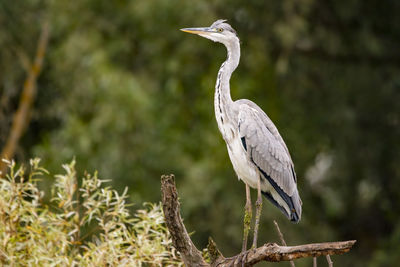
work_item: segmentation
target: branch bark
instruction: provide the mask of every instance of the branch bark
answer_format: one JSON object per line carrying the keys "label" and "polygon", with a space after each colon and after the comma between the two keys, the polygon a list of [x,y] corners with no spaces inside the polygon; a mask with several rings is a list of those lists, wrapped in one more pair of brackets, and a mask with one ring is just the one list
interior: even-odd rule
{"label": "branch bark", "polygon": [[[268,243],[256,249],[247,251],[247,255],[243,256],[245,260],[245,266],[251,266],[257,263],[262,261],[277,262],[284,261],[288,261],[300,258],[328,255],[342,254],[348,252],[356,242],[354,239],[350,241],[334,242],[318,243],[308,244],[296,246],[280,246],[275,243]],[[225,259],[217,265],[220,267],[225,266],[230,266],[238,260],[238,256],[233,256],[235,257]]]}
{"label": "branch bark", "polygon": [[209,257],[212,263],[207,263],[200,252],[195,246],[190,238],[180,215],[180,205],[178,199],[178,194],[176,189],[174,175],[162,175],[161,180],[162,201],[166,224],[171,234],[174,247],[180,252],[184,262],[188,266],[216,266],[220,267],[237,266],[252,266],[257,263],[263,261],[275,262],[284,261],[289,261],[300,258],[341,254],[348,252],[356,242],[355,240],[338,242],[317,243],[294,246],[280,246],[275,243],[268,243],[258,248],[252,249],[238,255],[228,258],[223,257],[217,248],[215,243],[211,239],[208,248]]}
{"label": "branch bark", "polygon": [[199,250],[195,246],[190,238],[188,233],[182,221],[180,214],[180,205],[178,200],[178,196],[176,188],[175,183],[174,175],[162,175],[161,180],[162,200],[165,219],[166,224],[170,232],[172,237],[173,245],[181,254],[183,260],[187,266],[210,266],[204,260]]}
{"label": "branch bark", "polygon": [[[14,115],[9,135],[1,154],[1,159],[11,159],[14,155],[18,142],[30,120],[30,116],[29,116],[36,93],[36,82],[42,68],[44,56],[47,48],[49,33],[49,24],[44,22],[41,32],[38,43],[35,57],[33,63],[29,67],[27,77],[24,83],[22,92],[19,103],[18,109]],[[6,164],[0,160],[0,174],[5,172]]]}

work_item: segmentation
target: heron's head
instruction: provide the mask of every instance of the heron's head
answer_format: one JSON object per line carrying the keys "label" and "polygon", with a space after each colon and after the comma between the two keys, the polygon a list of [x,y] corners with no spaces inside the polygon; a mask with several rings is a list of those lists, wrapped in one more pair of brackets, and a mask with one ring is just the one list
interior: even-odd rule
{"label": "heron's head", "polygon": [[220,20],[222,19],[215,21],[210,27],[188,28],[184,28],[180,30],[182,31],[199,35],[215,42],[219,42],[228,45],[233,42],[238,42],[239,40],[235,30],[227,23],[226,24],[226,20]]}

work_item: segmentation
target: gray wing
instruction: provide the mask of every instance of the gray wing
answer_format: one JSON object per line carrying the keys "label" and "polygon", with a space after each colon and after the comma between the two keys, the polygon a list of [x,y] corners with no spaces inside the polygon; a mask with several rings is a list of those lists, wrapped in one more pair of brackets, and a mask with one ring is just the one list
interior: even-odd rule
{"label": "gray wing", "polygon": [[273,180],[289,197],[298,196],[296,176],[294,170],[292,161],[290,155],[286,146],[273,123],[268,117],[257,105],[250,101],[237,101],[237,104],[239,104],[238,123],[240,137],[246,150],[252,160],[257,166],[260,169],[273,179]]}

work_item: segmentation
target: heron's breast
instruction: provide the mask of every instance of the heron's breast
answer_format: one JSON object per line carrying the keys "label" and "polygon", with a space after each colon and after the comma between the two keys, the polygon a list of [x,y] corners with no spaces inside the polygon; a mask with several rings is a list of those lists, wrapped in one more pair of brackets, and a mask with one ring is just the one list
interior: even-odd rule
{"label": "heron's breast", "polygon": [[259,175],[258,171],[252,162],[250,161],[238,135],[237,135],[229,141],[229,145],[227,141],[228,152],[234,169],[239,179],[243,180],[248,185],[253,188],[257,188],[257,183]]}

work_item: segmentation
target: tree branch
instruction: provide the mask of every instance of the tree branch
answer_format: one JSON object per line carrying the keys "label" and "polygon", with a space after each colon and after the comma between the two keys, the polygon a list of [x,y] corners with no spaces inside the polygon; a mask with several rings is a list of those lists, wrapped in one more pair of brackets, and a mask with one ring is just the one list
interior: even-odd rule
{"label": "tree branch", "polygon": [[329,254],[327,255],[326,256],[326,257],[328,264],[329,267],[333,267],[333,263],[331,259]]}
{"label": "tree branch", "polygon": [[[42,68],[44,56],[46,51],[49,35],[49,23],[44,23],[42,27],[41,34],[38,42],[36,54],[32,65],[24,66],[29,63],[26,59],[23,63],[24,67],[25,68],[29,67],[27,77],[24,84],[18,108],[14,115],[9,135],[1,154],[1,158],[11,159],[14,155],[18,142],[30,120],[29,115],[36,92],[36,82]],[[6,164],[0,160],[0,174],[5,172]]]}
{"label": "tree branch", "polygon": [[216,245],[211,239],[208,247],[209,258],[212,260],[210,264],[205,261],[200,251],[195,246],[189,236],[180,216],[180,205],[178,200],[178,196],[173,175],[163,175],[161,178],[162,187],[161,185],[163,207],[166,224],[171,234],[174,247],[180,252],[184,261],[187,266],[216,266],[220,267],[237,266],[251,266],[259,262],[264,261],[276,262],[283,261],[289,261],[300,258],[309,257],[314,257],[324,255],[342,254],[348,252],[356,242],[355,240],[349,241],[308,244],[296,246],[280,246],[274,243],[268,243],[258,248],[249,250],[244,253],[228,258],[223,257]]}
{"label": "tree branch", "polygon": [[174,247],[180,252],[182,257],[184,261],[187,266],[209,266],[204,260],[199,250],[195,246],[190,238],[188,233],[182,221],[180,214],[180,206],[176,189],[174,175],[163,175],[161,178],[162,188],[161,186],[163,208],[166,224],[171,234]]}
{"label": "tree branch", "polygon": [[[257,263],[262,261],[277,262],[284,261],[288,261],[300,258],[319,256],[326,255],[342,254],[348,252],[355,243],[357,241],[353,240],[351,241],[334,242],[320,243],[308,244],[296,246],[280,246],[275,243],[268,243],[258,248],[253,250],[249,250],[244,257],[246,261],[244,266],[251,266]],[[220,267],[225,266],[230,266],[237,260],[238,256],[233,256],[235,257],[225,259],[217,265]]]}
{"label": "tree branch", "polygon": [[[287,245],[284,239],[282,232],[281,233],[280,228],[277,222],[274,219],[273,223],[274,222],[276,228],[281,241],[282,245],[287,246]],[[294,260],[290,260],[290,263],[291,267],[295,267],[295,265],[293,261]]]}

